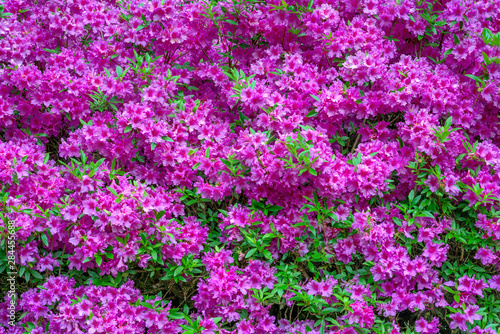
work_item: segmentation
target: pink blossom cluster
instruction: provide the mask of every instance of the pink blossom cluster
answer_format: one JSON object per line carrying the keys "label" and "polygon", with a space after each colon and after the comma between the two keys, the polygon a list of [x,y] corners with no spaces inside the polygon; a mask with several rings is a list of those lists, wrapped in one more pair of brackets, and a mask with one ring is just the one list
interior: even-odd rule
{"label": "pink blossom cluster", "polygon": [[[498,323],[500,280],[500,17],[497,0],[291,0],[192,0],[3,0],[0,4],[0,274],[15,272],[20,290],[16,308],[18,318],[13,325],[6,310],[12,299],[6,296],[0,312],[0,333],[218,333],[222,334],[301,333],[335,334],[416,332],[433,334],[443,331],[495,334]],[[8,224],[15,226],[16,251],[7,249]]]}
{"label": "pink blossom cluster", "polygon": [[[133,287],[133,282],[129,281],[118,288],[95,286],[81,286],[75,289],[75,280],[64,277],[50,277],[39,288],[28,291],[23,294],[18,306],[21,310],[29,312],[24,321],[37,323],[30,331],[37,334],[48,332],[53,333],[101,333],[108,332],[117,333],[121,332],[136,333],[174,333],[181,332],[181,326],[186,320],[169,320],[168,315],[170,308],[170,304],[158,307],[159,298],[148,300],[144,300],[139,291]],[[11,330],[2,328],[1,333],[24,333],[18,329]],[[6,318],[6,312],[2,311],[2,318]],[[11,301],[7,300],[3,305]]]}

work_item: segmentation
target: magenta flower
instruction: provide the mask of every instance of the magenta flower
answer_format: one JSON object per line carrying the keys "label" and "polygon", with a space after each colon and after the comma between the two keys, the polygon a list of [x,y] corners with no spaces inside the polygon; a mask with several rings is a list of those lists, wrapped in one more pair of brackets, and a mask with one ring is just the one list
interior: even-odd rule
{"label": "magenta flower", "polygon": [[479,306],[475,305],[472,305],[465,309],[464,313],[468,321],[469,321],[472,325],[475,320],[481,320],[482,318],[482,316],[476,313],[479,309]]}
{"label": "magenta flower", "polygon": [[499,291],[500,291],[500,275],[494,275],[489,281],[489,286],[491,289],[495,289]]}
{"label": "magenta flower", "polygon": [[440,185],[439,183],[439,179],[434,175],[430,175],[426,181],[424,182],[429,188],[432,192],[436,192]]}
{"label": "magenta flower", "polygon": [[486,266],[486,265],[490,265],[496,263],[498,260],[498,256],[491,250],[485,247],[481,247],[483,248],[478,249],[476,255],[473,257],[476,259],[481,260],[482,264]]}
{"label": "magenta flower", "polygon": [[427,334],[435,334],[439,333],[439,319],[436,317],[434,317],[431,322],[426,321],[424,318],[421,318],[415,322],[415,330],[420,333]]}
{"label": "magenta flower", "polygon": [[466,320],[467,322],[467,317],[465,314],[457,313],[453,313],[455,314],[451,314],[450,317],[452,320],[450,324],[450,328],[453,329],[457,328],[463,331],[466,331],[467,329]]}

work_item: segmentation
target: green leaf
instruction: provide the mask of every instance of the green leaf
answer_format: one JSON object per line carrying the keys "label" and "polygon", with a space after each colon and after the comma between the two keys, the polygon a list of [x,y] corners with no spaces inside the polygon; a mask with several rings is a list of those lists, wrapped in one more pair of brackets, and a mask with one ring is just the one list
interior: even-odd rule
{"label": "green leaf", "polygon": [[15,184],[19,185],[19,181],[18,176],[16,172],[14,172],[12,176],[13,182]]}
{"label": "green leaf", "polygon": [[169,142],[174,142],[174,140],[167,136],[162,136],[162,139]]}
{"label": "green leaf", "polygon": [[156,143],[151,143],[151,148],[152,152],[157,145]]}
{"label": "green leaf", "polygon": [[482,79],[478,77],[471,74],[466,74],[464,75],[474,80],[479,83],[482,83]]}
{"label": "green leaf", "polygon": [[112,188],[109,186],[107,188],[111,193],[117,197],[118,197],[118,195],[116,191]]}
{"label": "green leaf", "polygon": [[43,244],[45,244],[48,248],[49,244],[48,239],[46,234],[44,232],[43,234],[42,232],[41,237]]}
{"label": "green leaf", "polygon": [[273,212],[277,212],[283,209],[283,207],[276,205],[272,205],[267,208],[268,210]]}
{"label": "green leaf", "polygon": [[249,250],[246,255],[245,258],[246,259],[252,256],[257,250],[257,248],[253,248]]}
{"label": "green leaf", "polygon": [[444,54],[445,56],[453,53],[453,49],[449,49],[445,51]]}
{"label": "green leaf", "polygon": [[310,95],[310,96],[319,102],[321,102],[320,98],[318,96],[311,94]]}
{"label": "green leaf", "polygon": [[30,268],[31,275],[36,278],[39,279],[43,279],[42,275],[38,272],[35,270],[31,270]]}
{"label": "green leaf", "polygon": [[60,48],[59,46],[54,49],[46,49],[44,48],[43,50],[50,53],[56,54],[60,53]]}
{"label": "green leaf", "polygon": [[306,116],[307,117],[316,117],[318,114],[319,113],[313,110],[309,112]]}
{"label": "green leaf", "polygon": [[445,128],[448,129],[451,127],[452,122],[452,118],[451,116],[446,120],[445,124]]}
{"label": "green leaf", "polygon": [[269,260],[272,260],[272,255],[269,250],[265,249],[264,248],[263,253],[264,257]]}
{"label": "green leaf", "polygon": [[238,25],[238,23],[233,20],[227,19],[228,20],[225,20],[223,21],[229,23],[233,25]]}
{"label": "green leaf", "polygon": [[124,133],[128,133],[128,132],[132,131],[132,127],[133,126],[129,125],[125,128]]}
{"label": "green leaf", "polygon": [[94,255],[97,265],[100,266],[101,266],[102,262],[102,256],[98,254],[96,254]]}
{"label": "green leaf", "polygon": [[482,53],[485,64],[488,65],[491,63],[491,60],[490,60],[488,55],[483,51]]}
{"label": "green leaf", "polygon": [[172,309],[171,311],[170,309],[169,317],[172,319],[184,319],[184,314],[180,312],[177,311],[177,309]]}
{"label": "green leaf", "polygon": [[178,276],[184,269],[184,267],[182,266],[180,266],[175,269],[173,277],[174,276]]}
{"label": "green leaf", "polygon": [[205,156],[208,160],[210,157],[210,149],[211,148],[207,147],[205,152]]}
{"label": "green leaf", "polygon": [[424,217],[435,218],[433,214],[431,212],[427,211],[425,211],[421,212],[418,216],[419,217]]}

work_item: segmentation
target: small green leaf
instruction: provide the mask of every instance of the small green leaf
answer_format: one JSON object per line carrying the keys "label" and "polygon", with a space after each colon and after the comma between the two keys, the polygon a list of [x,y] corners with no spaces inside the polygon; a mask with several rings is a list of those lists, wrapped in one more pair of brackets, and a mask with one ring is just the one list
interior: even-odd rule
{"label": "small green leaf", "polygon": [[43,234],[42,232],[41,237],[43,244],[45,244],[48,248],[49,244],[48,239],[46,234],[44,232]]}
{"label": "small green leaf", "polygon": [[446,120],[445,124],[445,128],[448,129],[451,127],[452,122],[452,118],[451,116]]}
{"label": "small green leaf", "polygon": [[464,75],[474,80],[479,83],[482,83],[482,79],[478,77],[471,74],[466,74]]}
{"label": "small green leaf", "polygon": [[180,266],[176,268],[174,272],[174,276],[177,276],[183,271],[184,267],[182,266]]}
{"label": "small green leaf", "polygon": [[319,102],[321,102],[320,98],[318,96],[311,94],[310,95],[310,96]]}
{"label": "small green leaf", "polygon": [[272,255],[269,250],[265,249],[264,248],[263,253],[264,257],[269,260],[272,260]]}
{"label": "small green leaf", "polygon": [[254,254],[256,253],[257,249],[258,248],[254,248],[250,249],[247,253],[245,257],[246,259],[250,257]]}
{"label": "small green leaf", "polygon": [[16,172],[14,172],[12,176],[13,182],[14,184],[19,185],[19,181],[18,176]]}
{"label": "small green leaf", "polygon": [[483,51],[482,53],[485,64],[487,65],[491,64],[491,62],[488,55]]}
{"label": "small green leaf", "polygon": [[114,195],[118,197],[118,195],[116,191],[112,188],[109,186],[106,188]]}
{"label": "small green leaf", "polygon": [[444,54],[445,56],[449,55],[453,53],[453,49],[449,49],[445,51]]}
{"label": "small green leaf", "polygon": [[50,53],[56,54],[60,53],[60,48],[59,46],[54,49],[46,49],[44,48],[43,50]]}
{"label": "small green leaf", "polygon": [[162,139],[169,142],[174,142],[174,140],[167,136],[162,136]]}
{"label": "small green leaf", "polygon": [[266,208],[268,209],[268,210],[272,212],[277,212],[283,209],[283,207],[281,206],[276,205],[272,205]]}
{"label": "small green leaf", "polygon": [[43,279],[42,275],[38,272],[35,270],[31,270],[30,268],[31,275],[36,278],[39,279]]}

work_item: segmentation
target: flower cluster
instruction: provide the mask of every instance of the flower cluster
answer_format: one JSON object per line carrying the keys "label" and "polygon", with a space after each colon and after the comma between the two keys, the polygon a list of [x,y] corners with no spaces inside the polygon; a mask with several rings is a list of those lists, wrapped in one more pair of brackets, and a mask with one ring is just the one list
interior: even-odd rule
{"label": "flower cluster", "polygon": [[[393,0],[387,1],[283,0],[1,0],[0,13],[0,271],[17,273],[17,321],[13,327],[3,306],[0,312],[0,333],[200,333],[207,334],[320,333],[438,333],[440,329],[474,333],[497,333],[500,283],[500,18],[497,0]],[[9,263],[5,245],[8,235],[7,223],[16,227],[14,265]]]}

